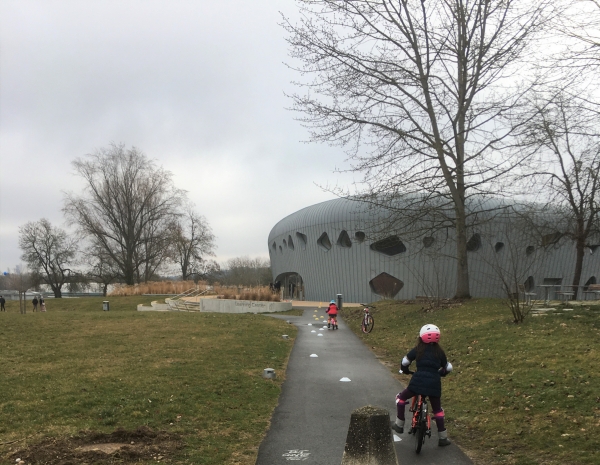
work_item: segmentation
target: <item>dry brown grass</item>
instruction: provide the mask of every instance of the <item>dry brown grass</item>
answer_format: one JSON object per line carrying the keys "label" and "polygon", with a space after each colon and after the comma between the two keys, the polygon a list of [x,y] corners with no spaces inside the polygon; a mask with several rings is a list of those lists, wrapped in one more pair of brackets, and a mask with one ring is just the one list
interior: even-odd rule
{"label": "dry brown grass", "polygon": [[[196,287],[195,281],[161,281],[159,282],[151,282],[138,284],[133,286],[120,284],[116,285],[110,295],[115,296],[124,296],[150,294],[180,294]],[[203,282],[199,282],[198,285],[201,290],[206,289],[207,284]]]}
{"label": "dry brown grass", "polygon": [[266,301],[272,301],[276,302],[280,301],[279,294],[271,291],[269,287],[265,286],[249,288],[235,287],[223,287],[215,286],[214,291],[218,297],[222,299],[239,300]]}

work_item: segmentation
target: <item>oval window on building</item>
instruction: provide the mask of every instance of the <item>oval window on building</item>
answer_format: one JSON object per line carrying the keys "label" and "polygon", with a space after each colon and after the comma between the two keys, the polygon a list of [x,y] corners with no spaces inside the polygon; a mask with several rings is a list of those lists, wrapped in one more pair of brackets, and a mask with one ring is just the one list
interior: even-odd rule
{"label": "oval window on building", "polygon": [[467,251],[471,252],[475,252],[481,248],[481,238],[479,233],[474,233],[468,241],[467,244]]}
{"label": "oval window on building", "polygon": [[397,235],[392,235],[376,242],[370,245],[371,249],[389,256],[393,256],[402,253],[406,252],[406,247]]}

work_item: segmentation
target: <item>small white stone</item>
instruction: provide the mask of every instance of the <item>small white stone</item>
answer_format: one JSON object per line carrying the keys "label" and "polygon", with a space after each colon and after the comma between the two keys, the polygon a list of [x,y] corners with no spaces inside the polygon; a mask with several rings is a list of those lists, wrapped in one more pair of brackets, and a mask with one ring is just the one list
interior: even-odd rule
{"label": "small white stone", "polygon": [[318,355],[316,354],[311,354],[310,357],[313,358],[318,358]]}
{"label": "small white stone", "polygon": [[312,330],[311,333],[316,333],[316,330]]}
{"label": "small white stone", "polygon": [[403,440],[398,436],[394,434],[393,436],[394,442],[399,442]]}
{"label": "small white stone", "polygon": [[322,335],[324,334],[321,333],[317,334],[317,336],[324,336]]}
{"label": "small white stone", "polygon": [[350,378],[344,377],[339,380],[342,382],[349,382],[352,380],[348,379]]}

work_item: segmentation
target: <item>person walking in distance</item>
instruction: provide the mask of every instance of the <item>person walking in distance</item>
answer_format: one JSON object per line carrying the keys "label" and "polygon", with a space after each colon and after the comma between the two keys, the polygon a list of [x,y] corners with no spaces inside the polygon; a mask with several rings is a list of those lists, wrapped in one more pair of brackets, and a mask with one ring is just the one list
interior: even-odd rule
{"label": "person walking in distance", "polygon": [[392,429],[402,435],[405,422],[405,407],[409,399],[417,395],[428,396],[431,403],[434,418],[438,431],[438,446],[447,446],[451,444],[447,437],[447,431],[444,423],[444,411],[441,406],[441,377],[445,376],[452,370],[452,366],[448,361],[445,353],[439,344],[440,336],[440,331],[438,327],[432,324],[427,324],[421,328],[417,344],[403,359],[401,363],[401,373],[410,374],[409,366],[415,360],[417,369],[414,373],[407,388],[396,396],[397,412],[397,417]]}
{"label": "person walking in distance", "polygon": [[6,311],[5,306],[6,300],[2,297],[4,296],[0,296],[0,311]]}
{"label": "person walking in distance", "polygon": [[35,312],[37,311],[38,301],[37,297],[35,295],[32,301],[33,307],[33,311]]}

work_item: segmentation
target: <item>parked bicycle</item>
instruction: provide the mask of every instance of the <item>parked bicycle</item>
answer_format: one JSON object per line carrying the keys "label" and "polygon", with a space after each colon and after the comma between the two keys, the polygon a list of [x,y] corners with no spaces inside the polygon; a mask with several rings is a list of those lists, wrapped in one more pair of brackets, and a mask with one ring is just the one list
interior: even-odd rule
{"label": "parked bicycle", "polygon": [[370,333],[372,330],[374,326],[374,321],[373,317],[370,313],[369,309],[374,307],[365,304],[361,304],[364,308],[363,318],[361,324],[361,328],[364,334],[365,333]]}

